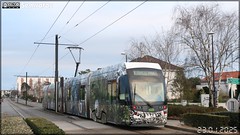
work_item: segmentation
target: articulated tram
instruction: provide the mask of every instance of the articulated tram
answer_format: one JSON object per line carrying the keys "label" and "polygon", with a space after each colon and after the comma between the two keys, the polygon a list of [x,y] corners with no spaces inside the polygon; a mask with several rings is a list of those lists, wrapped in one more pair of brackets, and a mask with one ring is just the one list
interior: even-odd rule
{"label": "articulated tram", "polygon": [[[57,111],[91,119],[103,123],[109,123],[132,126],[152,126],[165,125],[167,121],[167,111],[166,88],[162,70],[159,64],[154,63],[132,62],[125,62],[117,65],[104,68],[71,78],[64,80],[62,80],[58,87],[57,98]],[[55,91],[54,84],[52,84],[44,87],[44,91],[43,108],[55,110]]]}

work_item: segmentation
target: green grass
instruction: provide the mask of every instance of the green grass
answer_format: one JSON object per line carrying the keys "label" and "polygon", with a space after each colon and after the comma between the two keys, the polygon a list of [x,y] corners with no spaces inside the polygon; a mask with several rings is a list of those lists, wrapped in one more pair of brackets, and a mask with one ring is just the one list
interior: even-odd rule
{"label": "green grass", "polygon": [[1,120],[1,134],[24,134],[28,135],[33,134],[65,134],[65,132],[53,123],[43,118],[37,118],[39,117],[32,118],[28,118],[24,119],[20,117],[3,115],[5,116]]}
{"label": "green grass", "polygon": [[6,117],[1,119],[1,134],[33,134],[32,130],[31,129],[24,120],[23,118],[19,117],[12,117],[8,116]]}

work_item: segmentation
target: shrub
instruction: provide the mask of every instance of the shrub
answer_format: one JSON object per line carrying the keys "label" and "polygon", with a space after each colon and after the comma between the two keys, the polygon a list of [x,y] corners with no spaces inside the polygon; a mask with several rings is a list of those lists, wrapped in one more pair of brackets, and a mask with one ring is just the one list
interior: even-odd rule
{"label": "shrub", "polygon": [[28,95],[28,97],[27,95],[28,99],[32,101],[32,102],[36,102],[37,101],[37,97],[35,97],[32,95]]}
{"label": "shrub", "polygon": [[183,114],[190,113],[204,113],[219,112],[227,111],[226,109],[221,107],[217,108],[213,108],[205,107],[194,105],[189,105],[185,106],[179,105],[168,105],[168,116],[171,117],[177,117],[181,118]]}
{"label": "shrub", "polygon": [[43,118],[38,118],[34,117],[36,118],[26,118],[25,120],[27,123],[32,129],[35,135],[36,134],[65,134],[64,131],[57,126],[53,123]]}
{"label": "shrub", "polygon": [[192,113],[187,113],[189,114],[184,114],[183,117],[184,124],[195,127],[209,127],[216,128],[220,129],[220,127],[227,127],[228,125],[229,120],[230,120],[228,116],[216,115],[208,114]]}
{"label": "shrub", "polygon": [[240,117],[239,119],[240,113],[238,112],[214,112],[216,113],[212,113],[210,114],[219,115],[228,116],[230,119],[229,123],[228,121],[228,126],[233,127],[237,127],[238,130],[240,130],[240,119],[239,121]]}
{"label": "shrub", "polygon": [[177,105],[168,105],[168,115],[169,117],[176,116],[174,117],[179,117],[186,112],[183,106]]}

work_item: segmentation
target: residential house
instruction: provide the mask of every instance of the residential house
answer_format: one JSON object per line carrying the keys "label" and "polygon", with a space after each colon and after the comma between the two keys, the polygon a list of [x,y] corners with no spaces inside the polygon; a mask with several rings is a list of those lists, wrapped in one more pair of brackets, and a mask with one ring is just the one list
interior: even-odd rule
{"label": "residential house", "polygon": [[27,79],[27,85],[26,82],[26,76],[17,76],[17,89],[20,96],[24,95],[23,94],[26,90],[27,89],[28,96],[29,95],[33,95],[34,97],[41,98],[43,93],[42,90],[43,84],[48,83],[54,83],[54,81],[55,77],[51,76],[28,76]]}
{"label": "residential house", "polygon": [[[222,76],[219,76],[222,74],[218,73],[214,73],[215,81],[215,88],[218,88],[219,86],[219,90],[218,94],[221,93],[227,95],[225,94],[229,94],[229,89],[234,90],[234,95],[236,92],[238,86],[239,88],[239,85],[229,83],[228,80],[228,79],[233,78],[240,78],[240,71],[231,71],[229,72],[224,72],[223,71]],[[203,88],[204,87],[208,87],[206,79],[206,77],[201,80],[201,85],[198,85],[197,88],[199,90]],[[220,79],[221,78],[221,81]]]}

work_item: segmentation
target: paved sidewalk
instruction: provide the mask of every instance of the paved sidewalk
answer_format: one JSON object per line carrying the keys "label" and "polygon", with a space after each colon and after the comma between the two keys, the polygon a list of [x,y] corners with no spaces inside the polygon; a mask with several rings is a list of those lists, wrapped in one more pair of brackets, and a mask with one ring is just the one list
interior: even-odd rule
{"label": "paved sidewalk", "polygon": [[190,132],[198,134],[197,133],[197,128],[192,127],[184,125],[184,123],[182,123],[178,120],[168,120],[166,125],[165,126],[165,127],[174,129],[179,130]]}
{"label": "paved sidewalk", "polygon": [[239,131],[238,131],[234,129],[235,130],[231,129],[233,130],[224,130],[218,131],[211,129],[213,128],[209,129],[204,129],[206,130],[202,129],[203,130],[196,128],[184,125],[184,123],[182,123],[178,120],[168,120],[167,125],[166,123],[165,127],[174,129],[184,131],[190,132],[194,134],[212,134],[223,135],[230,134],[235,135],[239,135]]}

